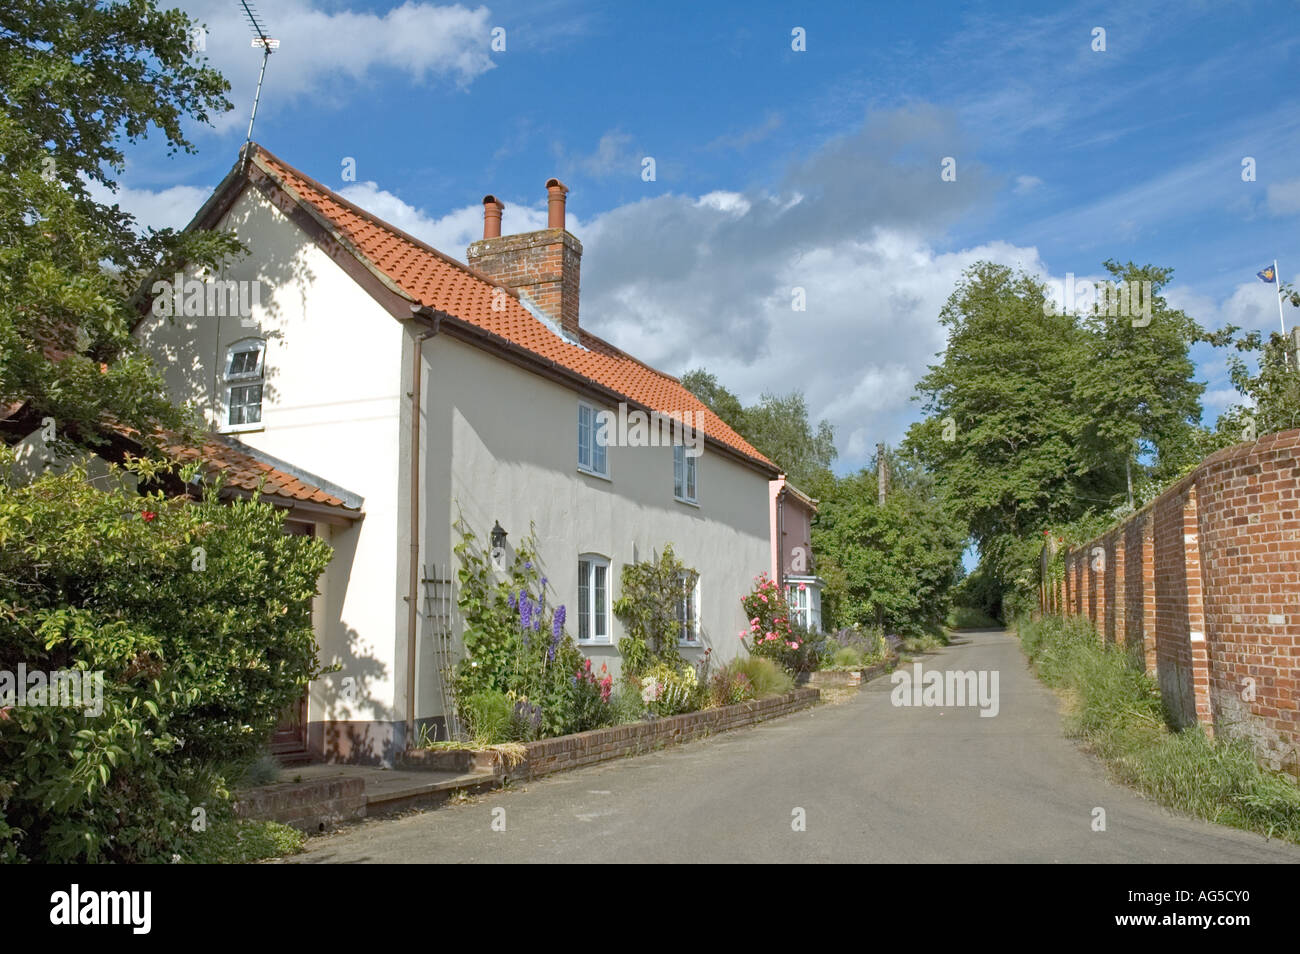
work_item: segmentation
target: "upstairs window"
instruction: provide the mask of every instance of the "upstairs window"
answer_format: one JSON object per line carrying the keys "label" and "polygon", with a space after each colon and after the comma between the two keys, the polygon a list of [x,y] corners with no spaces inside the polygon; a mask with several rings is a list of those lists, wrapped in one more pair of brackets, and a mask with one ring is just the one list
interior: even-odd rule
{"label": "upstairs window", "polygon": [[263,339],[246,339],[232,344],[228,350],[224,377],[226,412],[223,431],[253,429],[261,426],[262,414],[265,344]]}
{"label": "upstairs window", "polygon": [[597,408],[581,402],[578,406],[578,467],[581,471],[608,478],[608,467],[605,429],[599,422]]}
{"label": "upstairs window", "polygon": [[698,457],[688,455],[686,445],[678,444],[673,444],[674,464],[674,495],[676,499],[691,503],[697,503],[697,469]]}

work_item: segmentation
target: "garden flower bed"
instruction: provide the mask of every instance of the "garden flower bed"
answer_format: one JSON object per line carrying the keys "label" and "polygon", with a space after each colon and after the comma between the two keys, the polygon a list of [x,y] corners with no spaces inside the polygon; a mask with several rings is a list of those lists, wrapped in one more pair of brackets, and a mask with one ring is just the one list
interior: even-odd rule
{"label": "garden flower bed", "polygon": [[820,700],[820,690],[813,688],[797,688],[784,694],[728,705],[523,743],[523,760],[512,765],[498,752],[463,749],[416,749],[399,756],[399,767],[406,769],[446,770],[451,765],[492,764],[500,778],[526,779],[646,752],[774,718],[811,706]]}

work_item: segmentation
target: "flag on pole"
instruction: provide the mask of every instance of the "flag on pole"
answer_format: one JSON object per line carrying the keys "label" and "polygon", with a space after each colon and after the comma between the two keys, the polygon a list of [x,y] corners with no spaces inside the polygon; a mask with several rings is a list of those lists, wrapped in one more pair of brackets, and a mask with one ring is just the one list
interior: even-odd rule
{"label": "flag on pole", "polygon": [[1265,283],[1275,283],[1277,279],[1276,271],[1274,265],[1268,265],[1262,271],[1257,272],[1257,276]]}

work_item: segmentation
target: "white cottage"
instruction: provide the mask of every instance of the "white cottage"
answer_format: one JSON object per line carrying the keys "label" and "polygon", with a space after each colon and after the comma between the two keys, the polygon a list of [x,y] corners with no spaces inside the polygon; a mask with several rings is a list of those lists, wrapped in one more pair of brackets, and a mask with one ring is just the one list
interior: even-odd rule
{"label": "white cottage", "polygon": [[[209,446],[238,461],[245,486],[267,475],[298,531],[318,534],[335,549],[313,610],[322,659],[342,668],[311,685],[301,713],[276,739],[280,751],[349,761],[390,762],[418,728],[443,721],[441,663],[457,656],[456,621],[442,623],[458,515],[483,536],[498,526],[516,541],[534,527],[551,586],[586,654],[617,669],[621,625],[611,611],[622,567],[670,544],[700,574],[696,591],[684,597],[682,642],[688,659],[711,647],[722,661],[740,652],[741,596],[770,562],[769,487],[778,470],[680,384],[583,329],[578,322],[581,243],[565,229],[565,186],[550,180],[548,229],[501,237],[502,202],[485,197],[485,237],[468,248],[468,267],[371,215],[255,144],[247,145],[235,166],[197,215],[191,227],[231,229],[251,253],[214,276],[188,273],[164,286],[135,333],[164,369],[171,394],[202,409],[213,433]],[[598,422],[651,411],[699,422],[700,456],[687,446],[606,446],[595,438]]]}

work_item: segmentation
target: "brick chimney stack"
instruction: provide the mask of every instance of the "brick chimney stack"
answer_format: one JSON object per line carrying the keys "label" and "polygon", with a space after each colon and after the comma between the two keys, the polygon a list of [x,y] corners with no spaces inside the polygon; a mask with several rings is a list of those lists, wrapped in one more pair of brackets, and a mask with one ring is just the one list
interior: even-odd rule
{"label": "brick chimney stack", "polygon": [[548,227],[544,230],[501,237],[501,215],[505,205],[490,194],[484,198],[484,238],[468,246],[467,255],[468,264],[502,286],[517,290],[541,311],[558,324],[566,335],[576,340],[579,332],[579,306],[581,243],[565,228],[567,187],[555,177],[546,182],[548,197]]}

